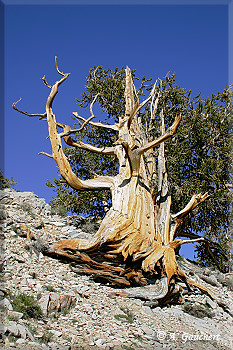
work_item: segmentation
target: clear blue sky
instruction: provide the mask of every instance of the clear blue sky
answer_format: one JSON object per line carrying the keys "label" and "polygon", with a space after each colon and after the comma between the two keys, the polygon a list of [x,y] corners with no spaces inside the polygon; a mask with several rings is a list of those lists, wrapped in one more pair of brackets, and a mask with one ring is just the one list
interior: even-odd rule
{"label": "clear blue sky", "polygon": [[[46,138],[48,134],[46,122],[19,114],[11,108],[12,103],[22,97],[18,107],[31,113],[44,113],[46,100],[49,90],[40,79],[45,74],[48,82],[52,84],[59,78],[55,69],[54,56],[57,55],[60,70],[72,73],[62,86],[54,102],[54,110],[57,120],[72,125],[71,115],[74,110],[81,112],[75,101],[83,91],[89,69],[95,65],[113,68],[117,66],[128,66],[137,71],[137,75],[151,77],[155,80],[166,75],[168,71],[177,72],[176,83],[196,93],[200,92],[206,96],[224,89],[228,81],[228,9],[226,5],[193,5],[117,6],[85,5],[67,6],[46,6],[5,6],[5,173],[6,177],[13,177],[18,183],[16,189],[23,191],[32,191],[49,201],[53,195],[53,191],[45,185],[47,178],[51,181],[58,176],[56,164],[53,160],[38,154],[41,150],[50,153],[50,143]],[[187,253],[192,257],[192,248],[188,247]]]}

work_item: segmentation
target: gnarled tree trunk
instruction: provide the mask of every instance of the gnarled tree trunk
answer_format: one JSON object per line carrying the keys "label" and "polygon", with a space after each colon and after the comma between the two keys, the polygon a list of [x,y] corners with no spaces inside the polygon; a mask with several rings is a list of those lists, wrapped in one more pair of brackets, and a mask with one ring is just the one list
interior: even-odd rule
{"label": "gnarled tree trunk", "polygon": [[[177,265],[174,250],[182,244],[203,239],[184,241],[176,238],[180,232],[182,221],[187,214],[208,197],[207,193],[194,195],[185,208],[175,215],[170,214],[171,198],[169,193],[164,151],[164,142],[175,134],[182,116],[177,116],[172,126],[165,130],[163,112],[160,113],[161,123],[161,136],[154,140],[148,140],[137,112],[147,103],[151,103],[151,124],[153,123],[159,98],[155,85],[146,101],[140,103],[136,95],[136,90],[131,75],[130,69],[126,67],[125,98],[125,113],[115,125],[107,125],[93,122],[94,115],[92,109],[95,98],[90,107],[91,117],[86,120],[76,113],[73,115],[84,122],[80,129],[72,129],[68,126],[57,122],[52,110],[52,104],[60,86],[67,78],[69,74],[60,73],[55,60],[58,73],[62,75],[61,79],[51,86],[47,82],[44,76],[43,81],[51,90],[47,100],[45,113],[33,115],[21,111],[13,104],[14,109],[29,116],[39,116],[43,119],[47,119],[52,149],[52,155],[41,152],[55,160],[62,176],[72,188],[79,190],[93,190],[110,189],[112,197],[112,207],[106,214],[98,231],[90,241],[80,239],[76,240],[62,240],[53,244],[48,251],[50,255],[63,257],[79,262],[75,270],[79,272],[88,273],[121,286],[140,285],[145,285],[152,280],[160,279],[162,286],[161,292],[156,294],[158,299],[164,298],[173,290],[176,279],[181,279],[187,283],[195,285],[204,292],[210,294],[206,289],[187,278]],[[119,160],[119,173],[116,177],[100,176],[84,181],[75,175],[63,151],[62,144],[62,137],[68,145],[101,154],[114,155]],[[118,134],[118,139],[112,147],[100,148],[81,142],[74,141],[70,135],[81,130],[87,123],[100,127],[115,130]],[[156,194],[151,180],[157,170],[158,189]],[[153,153],[154,147],[159,147],[157,166]],[[58,133],[58,128],[62,128],[62,132]]]}

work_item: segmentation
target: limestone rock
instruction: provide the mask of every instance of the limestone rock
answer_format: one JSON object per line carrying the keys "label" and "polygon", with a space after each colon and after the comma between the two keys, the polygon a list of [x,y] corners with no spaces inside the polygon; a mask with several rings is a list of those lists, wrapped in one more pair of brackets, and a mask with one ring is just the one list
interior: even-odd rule
{"label": "limestone rock", "polygon": [[9,316],[16,319],[21,319],[23,317],[23,313],[14,311],[8,311],[8,316]]}
{"label": "limestone rock", "polygon": [[13,308],[10,302],[7,298],[2,299],[4,300],[0,300],[0,307],[6,308],[8,310],[12,311],[13,309]]}
{"label": "limestone rock", "polygon": [[[0,207],[6,214],[4,221],[0,223],[1,229],[0,233],[5,242],[0,253],[4,259],[3,269],[0,273],[3,281],[0,285],[0,312],[5,314],[4,325],[0,325],[0,348],[8,348],[23,350],[59,350],[98,349],[119,350],[124,347],[136,350],[143,349],[158,349],[169,348],[175,350],[197,348],[201,350],[212,349],[229,350],[232,346],[233,302],[232,274],[223,274],[208,268],[203,268],[185,259],[178,263],[187,275],[194,280],[199,281],[212,292],[216,299],[213,300],[197,291],[190,293],[183,282],[179,285],[183,290],[183,303],[161,307],[154,300],[155,287],[151,285],[137,289],[127,288],[133,298],[124,298],[124,290],[94,282],[91,276],[80,275],[73,272],[69,265],[59,260],[50,258],[43,254],[46,249],[46,245],[63,238],[85,238],[90,239],[97,229],[98,224],[94,220],[78,217],[52,215],[49,206],[41,199],[31,192],[17,192],[11,189],[0,191]],[[17,313],[13,308],[13,298],[18,293],[33,296],[41,308],[44,315],[25,319],[22,313]],[[208,311],[212,317],[199,318],[183,311],[184,305],[196,305],[200,308]],[[193,335],[202,334],[209,337],[214,335],[219,336],[214,340],[185,342],[181,337],[185,334]],[[23,223],[35,236],[37,240],[27,243],[26,237],[20,236],[18,231]],[[164,332],[165,336],[162,340],[160,331]],[[175,341],[171,340],[175,335]]]}

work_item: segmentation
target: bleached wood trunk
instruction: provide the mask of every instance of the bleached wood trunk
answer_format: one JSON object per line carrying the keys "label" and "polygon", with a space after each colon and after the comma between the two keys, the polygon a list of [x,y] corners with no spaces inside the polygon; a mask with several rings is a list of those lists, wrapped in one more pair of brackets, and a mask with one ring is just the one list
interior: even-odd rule
{"label": "bleached wood trunk", "polygon": [[[39,116],[43,119],[47,119],[52,149],[52,155],[41,152],[55,160],[62,176],[70,186],[78,190],[93,190],[110,189],[112,197],[112,207],[106,214],[98,231],[91,241],[83,240],[64,240],[54,243],[50,250],[50,254],[69,258],[84,264],[80,266],[80,271],[101,277],[119,285],[142,284],[147,284],[149,276],[160,278],[163,282],[163,291],[158,295],[158,299],[164,297],[169,291],[170,281],[178,278],[198,286],[202,291],[207,292],[204,288],[187,279],[183,272],[177,266],[175,255],[175,249],[184,243],[190,242],[175,238],[185,215],[207,198],[207,194],[194,196],[183,210],[172,216],[170,212],[171,200],[169,192],[164,153],[164,142],[174,135],[181,119],[181,115],[177,116],[172,126],[165,132],[163,110],[161,114],[161,136],[155,140],[148,140],[143,129],[140,119],[137,114],[142,107],[151,100],[151,123],[153,123],[159,99],[159,93],[155,93],[155,85],[146,101],[140,103],[136,95],[130,69],[126,67],[125,100],[125,113],[115,125],[107,125],[93,122],[94,115],[92,111],[94,100],[90,107],[91,117],[87,120],[74,113],[76,117],[84,122],[79,130],[73,130],[68,126],[57,122],[52,110],[52,103],[58,91],[58,87],[67,79],[69,73],[65,74],[59,71],[56,61],[56,69],[63,77],[52,86],[48,85],[45,77],[43,78],[45,85],[51,89],[46,105],[46,112]],[[114,155],[119,160],[119,173],[116,177],[101,176],[88,180],[79,179],[73,172],[62,148],[62,137],[68,145],[97,153]],[[110,147],[103,149],[73,140],[70,135],[77,132],[88,124],[115,130],[118,134],[118,141]],[[158,186],[156,195],[151,182],[156,170],[158,178]],[[157,170],[153,153],[153,148],[159,146],[158,164]],[[14,103],[14,109],[29,116],[35,116],[19,110]],[[62,133],[58,133],[57,127],[64,129]],[[143,155],[145,155],[147,161],[145,164]]]}

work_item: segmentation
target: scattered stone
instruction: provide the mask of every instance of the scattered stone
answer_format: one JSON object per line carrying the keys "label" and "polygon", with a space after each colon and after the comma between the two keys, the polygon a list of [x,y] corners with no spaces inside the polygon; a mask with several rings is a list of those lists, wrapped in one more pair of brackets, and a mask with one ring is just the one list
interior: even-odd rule
{"label": "scattered stone", "polygon": [[0,307],[2,307],[8,310],[13,311],[13,308],[10,302],[7,298],[2,299],[4,300],[0,300]]}
{"label": "scattered stone", "polygon": [[103,347],[104,346],[105,347],[106,340],[104,339],[97,339],[95,342],[95,344],[99,347]]}
{"label": "scattered stone", "polygon": [[17,322],[14,322],[10,321],[10,324],[7,326],[6,331],[7,332],[8,332],[12,335],[16,337],[19,337],[20,336],[20,332],[17,324],[15,323]]}
{"label": "scattered stone", "polygon": [[2,221],[6,219],[7,218],[7,214],[5,210],[4,209],[0,207],[0,221]]}
{"label": "scattered stone", "polygon": [[201,274],[199,274],[200,278],[206,282],[212,285],[213,286],[221,287],[221,285],[218,281],[215,275],[211,274],[213,275],[206,276]]}
{"label": "scattered stone", "polygon": [[19,324],[18,323],[17,327],[19,331],[21,338],[26,339],[27,335],[27,331],[25,327]]}
{"label": "scattered stone", "polygon": [[41,220],[33,226],[37,229],[42,229],[45,225],[43,221]]}
{"label": "scattered stone", "polygon": [[141,328],[145,334],[150,335],[148,336],[153,336],[154,335],[154,331],[145,325],[142,325]]}
{"label": "scattered stone", "polygon": [[[4,246],[0,254],[4,259],[4,279],[0,286],[0,311],[5,311],[5,326],[0,325],[0,348],[23,350],[65,350],[94,349],[119,350],[125,348],[137,350],[142,349],[160,350],[164,348],[175,350],[197,349],[201,350],[212,349],[230,350],[232,338],[233,305],[232,274],[223,274],[208,268],[203,268],[184,259],[178,263],[184,272],[194,280],[198,281],[212,292],[216,299],[212,300],[199,292],[189,293],[184,283],[180,283],[183,293],[184,304],[170,305],[161,308],[153,296],[147,300],[142,292],[150,290],[151,286],[146,288],[140,287],[140,299],[135,298],[135,293],[132,298],[125,298],[124,290],[110,287],[93,281],[91,276],[79,275],[72,271],[69,265],[59,260],[53,259],[42,254],[47,244],[66,238],[82,238],[90,239],[97,229],[99,224],[90,219],[79,217],[61,217],[57,215],[50,216],[51,211],[48,205],[34,194],[30,192],[17,192],[11,189],[0,191],[0,207],[6,214],[0,233],[4,240]],[[26,319],[21,312],[13,310],[13,297],[19,293],[32,296],[42,309],[43,315]],[[219,335],[218,340],[208,341],[188,341],[184,343],[182,337],[184,333],[191,335],[205,334],[207,336]],[[18,230],[22,224],[34,234],[36,240],[28,243],[26,249],[26,238],[19,235]],[[194,313],[183,312],[184,305],[193,307],[185,309]],[[203,318],[197,318],[197,311],[202,313]],[[171,339],[175,335],[175,342]]]}
{"label": "scattered stone", "polygon": [[217,303],[215,301],[211,300],[211,298],[207,296],[205,298],[205,302],[208,307],[209,305],[212,309],[216,309],[217,307]]}
{"label": "scattered stone", "polygon": [[52,332],[56,337],[60,337],[62,334],[62,332],[55,330],[51,330],[51,334]]}
{"label": "scattered stone", "polygon": [[5,339],[5,343],[4,341],[5,345],[6,348],[10,348],[10,346],[11,346],[8,338],[7,336]]}
{"label": "scattered stone", "polygon": [[146,315],[154,317],[152,316],[154,316],[154,312],[152,310],[149,306],[142,306],[142,309]]}
{"label": "scattered stone", "polygon": [[41,308],[42,311],[45,316],[47,316],[48,311],[49,297],[49,293],[46,293],[39,299],[38,303]]}
{"label": "scattered stone", "polygon": [[8,311],[8,316],[12,317],[16,319],[21,319],[23,317],[23,313],[14,311]]}

